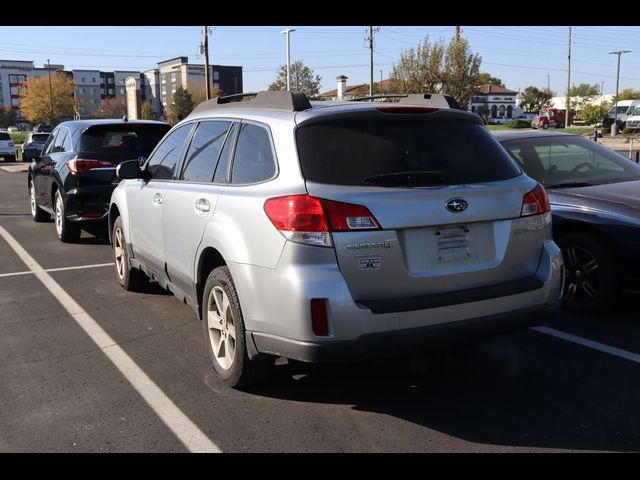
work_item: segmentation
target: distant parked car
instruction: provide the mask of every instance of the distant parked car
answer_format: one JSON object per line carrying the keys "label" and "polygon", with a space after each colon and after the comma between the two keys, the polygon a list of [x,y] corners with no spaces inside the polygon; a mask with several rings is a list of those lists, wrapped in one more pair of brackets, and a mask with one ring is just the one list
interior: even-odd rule
{"label": "distant parked car", "polygon": [[583,312],[603,310],[611,306],[618,292],[622,290],[640,291],[640,166],[612,150],[584,137],[556,132],[494,132],[495,136],[528,175],[542,183],[547,190],[551,204],[554,238],[562,250],[565,262],[565,277],[563,303],[566,307]]}
{"label": "distant parked car", "polygon": [[8,132],[18,132],[19,130],[20,129],[16,126],[9,126],[7,129]]}
{"label": "distant parked car", "polygon": [[79,238],[82,225],[106,221],[110,197],[114,186],[116,166],[123,161],[133,159],[143,159],[150,154],[158,142],[171,127],[166,123],[153,121],[128,121],[114,120],[91,120],[62,122],[52,133],[45,144],[42,154],[28,168],[28,187],[32,218],[38,222],[46,221],[54,213],[56,232],[62,242],[71,242]]}
{"label": "distant parked car", "polygon": [[50,135],[49,133],[29,133],[27,137],[22,145],[21,149],[22,153],[22,158],[23,162],[31,161],[33,159],[41,155],[44,146],[46,142]]}
{"label": "distant parked car", "polygon": [[42,124],[38,124],[34,126],[33,131],[35,133],[50,133],[54,130],[53,129],[50,125]]}
{"label": "distant parked car", "polygon": [[16,157],[16,148],[12,139],[10,135],[7,131],[0,131],[0,157],[3,157],[5,162],[14,162]]}

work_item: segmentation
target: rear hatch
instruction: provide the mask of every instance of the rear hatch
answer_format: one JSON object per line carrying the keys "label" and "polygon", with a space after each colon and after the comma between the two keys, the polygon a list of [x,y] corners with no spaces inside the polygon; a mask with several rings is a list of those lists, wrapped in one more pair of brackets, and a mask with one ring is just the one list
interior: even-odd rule
{"label": "rear hatch", "polygon": [[[421,113],[392,113],[372,109],[340,115],[313,117],[299,125],[296,135],[300,163],[309,195],[325,199],[365,206],[381,227],[374,230],[336,232],[332,234],[339,267],[355,301],[405,298],[498,285],[530,278],[537,268],[544,239],[543,215],[520,219],[524,196],[536,186],[536,182],[525,176],[475,116],[458,112],[425,110]],[[514,230],[522,230],[523,223],[538,224],[539,229],[525,227],[527,234],[513,234]]]}
{"label": "rear hatch", "polygon": [[150,124],[131,122],[112,124],[99,124],[90,126],[83,131],[80,139],[78,156],[72,165],[81,185],[110,184],[115,180],[115,167],[121,162],[134,159],[146,159],[165,134],[170,130],[169,124]]}

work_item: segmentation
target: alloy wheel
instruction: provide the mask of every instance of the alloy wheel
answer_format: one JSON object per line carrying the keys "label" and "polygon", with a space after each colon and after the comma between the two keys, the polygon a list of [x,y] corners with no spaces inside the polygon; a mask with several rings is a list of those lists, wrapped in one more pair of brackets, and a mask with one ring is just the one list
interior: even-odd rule
{"label": "alloy wheel", "polygon": [[63,217],[64,207],[63,200],[61,195],[58,190],[56,193],[55,208],[55,218],[56,230],[59,237],[63,236],[62,235],[63,223],[64,219]]}
{"label": "alloy wheel", "polygon": [[571,246],[562,251],[565,259],[565,290],[564,294],[567,301],[571,303],[575,303],[589,299],[597,295],[600,284],[600,274],[599,265],[596,259],[590,251],[584,248],[576,246]]}
{"label": "alloy wheel", "polygon": [[120,228],[116,228],[114,238],[114,251],[115,263],[118,276],[120,279],[124,279],[125,271],[125,262],[124,249],[122,237],[122,231]]}
{"label": "alloy wheel", "polygon": [[207,316],[206,321],[209,334],[208,338],[214,355],[214,359],[222,369],[229,370],[233,365],[236,347],[236,330],[230,303],[228,296],[220,286],[215,286],[210,292],[207,304]]}

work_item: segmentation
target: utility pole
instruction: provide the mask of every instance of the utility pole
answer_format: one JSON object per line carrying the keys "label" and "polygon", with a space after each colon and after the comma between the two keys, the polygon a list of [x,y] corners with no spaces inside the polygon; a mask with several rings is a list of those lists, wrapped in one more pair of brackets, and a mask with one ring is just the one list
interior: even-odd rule
{"label": "utility pole", "polygon": [[566,104],[566,108],[565,127],[569,127],[570,113],[570,83],[571,61],[571,40],[572,28],[573,27],[569,26],[569,31],[568,54],[568,76],[567,83]]}
{"label": "utility pole", "polygon": [[550,91],[550,74],[545,75],[547,76],[547,90]]}
{"label": "utility pole", "polygon": [[53,127],[54,119],[54,111],[52,93],[52,83],[51,76],[50,63],[49,59],[47,59],[48,69],[49,85],[50,107],[50,118],[51,118],[50,123]]}
{"label": "utility pole", "polygon": [[286,30],[279,32],[284,35],[285,33],[286,37],[287,62],[287,91],[291,90],[290,57],[290,33],[296,30],[288,28]]}
{"label": "utility pole", "polygon": [[455,38],[457,42],[460,38],[461,28],[460,26],[456,26],[455,29]]}
{"label": "utility pole", "polygon": [[379,89],[379,93],[382,92],[383,73],[383,69],[380,69],[380,80]]}
{"label": "utility pole", "polygon": [[618,55],[617,67],[616,90],[616,102],[614,105],[614,122],[611,128],[611,136],[614,137],[617,135],[617,123],[618,103],[619,83],[620,63],[620,59],[622,54],[632,52],[625,49],[625,51],[621,51],[609,52],[609,54],[614,54]]}
{"label": "utility pole", "polygon": [[601,99],[600,101],[602,104],[604,97],[604,81],[601,81],[601,85],[600,94]]}
{"label": "utility pole", "polygon": [[374,33],[379,31],[379,27],[374,29],[373,26],[369,26],[367,41],[368,41],[368,47],[370,50],[370,77],[369,96],[373,96],[374,71]]}
{"label": "utility pole", "polygon": [[209,100],[211,97],[210,83],[209,72],[209,65],[208,42],[208,26],[204,26],[204,39],[203,43],[204,49],[205,71],[205,90],[206,100]]}

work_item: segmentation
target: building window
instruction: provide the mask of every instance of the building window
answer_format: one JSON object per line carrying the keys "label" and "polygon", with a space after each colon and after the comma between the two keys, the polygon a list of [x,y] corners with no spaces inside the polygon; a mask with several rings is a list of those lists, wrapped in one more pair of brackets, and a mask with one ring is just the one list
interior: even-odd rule
{"label": "building window", "polygon": [[85,83],[85,77],[81,77],[81,83]]}
{"label": "building window", "polygon": [[492,118],[496,118],[497,116],[497,106],[495,105],[494,104],[491,108],[491,116]]}
{"label": "building window", "polygon": [[174,82],[176,81],[176,73],[174,72],[172,72],[171,77],[171,81]]}
{"label": "building window", "polygon": [[94,76],[92,79],[92,83],[96,83],[96,79]]}
{"label": "building window", "polygon": [[97,100],[92,98],[91,100],[91,104],[95,106],[97,102],[95,101]]}
{"label": "building window", "polygon": [[120,87],[119,92],[122,96],[124,93],[124,88]]}
{"label": "building window", "polygon": [[213,74],[213,79],[214,81],[218,81],[220,78],[219,71],[214,71]]}
{"label": "building window", "polygon": [[508,118],[512,118],[513,112],[513,108],[510,104],[507,108],[507,116]]}
{"label": "building window", "polygon": [[109,88],[108,90],[108,94],[110,95],[114,95],[114,90],[113,88]]}
{"label": "building window", "polygon": [[112,77],[108,77],[107,79],[107,83],[110,84],[114,84],[114,78]]}
{"label": "building window", "polygon": [[504,105],[500,105],[499,110],[499,115],[500,117],[504,117],[505,115],[505,107]]}
{"label": "building window", "polygon": [[85,93],[84,88],[80,87],[79,89],[79,93],[82,94],[84,94]]}

